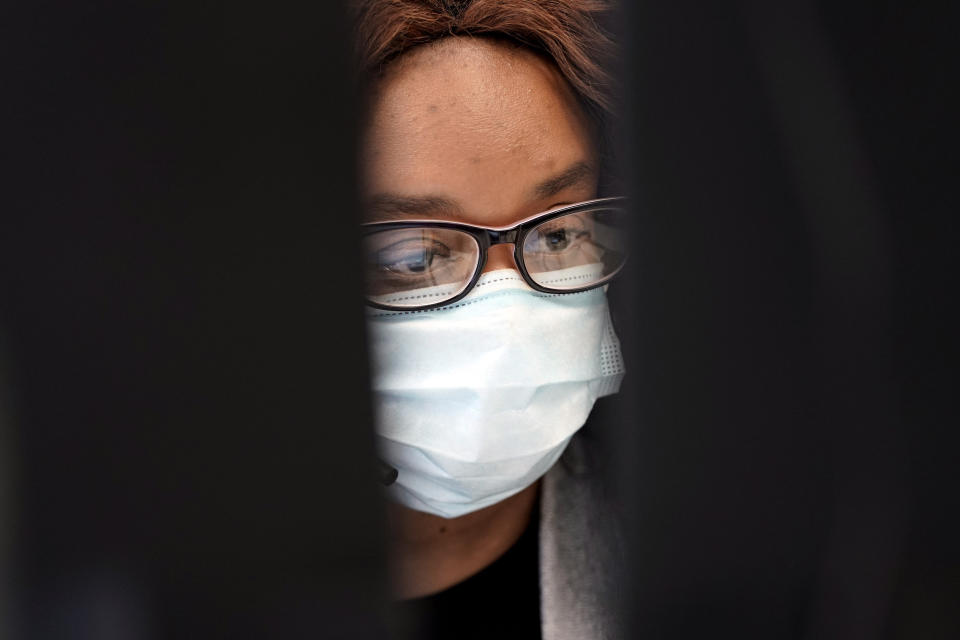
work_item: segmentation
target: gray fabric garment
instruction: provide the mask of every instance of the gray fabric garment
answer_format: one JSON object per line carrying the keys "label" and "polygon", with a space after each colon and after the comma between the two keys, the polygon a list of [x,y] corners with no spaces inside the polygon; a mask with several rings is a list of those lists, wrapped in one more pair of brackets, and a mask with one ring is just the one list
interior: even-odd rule
{"label": "gray fabric garment", "polygon": [[616,604],[619,600],[619,583],[616,572],[624,565],[624,547],[620,521],[601,485],[599,469],[588,440],[578,435],[571,442],[558,463],[544,476],[541,489],[540,534],[540,575],[542,635],[543,640],[611,640],[623,637]]}

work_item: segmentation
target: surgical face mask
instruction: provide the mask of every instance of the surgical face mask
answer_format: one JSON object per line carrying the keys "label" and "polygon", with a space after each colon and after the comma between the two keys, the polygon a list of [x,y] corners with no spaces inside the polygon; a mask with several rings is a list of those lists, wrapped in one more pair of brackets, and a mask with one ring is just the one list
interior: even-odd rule
{"label": "surgical face mask", "polygon": [[[399,472],[396,482],[387,488],[390,498],[408,507],[449,519],[495,504],[532,484],[554,464],[575,432],[584,424],[596,399],[617,392],[624,372],[618,339],[614,333],[603,287],[573,294],[547,294],[533,291],[513,269],[484,273],[470,294],[455,304],[431,310],[411,312],[369,311],[368,324],[374,375],[373,383],[379,455]],[[575,277],[591,265],[562,270],[557,277]]]}

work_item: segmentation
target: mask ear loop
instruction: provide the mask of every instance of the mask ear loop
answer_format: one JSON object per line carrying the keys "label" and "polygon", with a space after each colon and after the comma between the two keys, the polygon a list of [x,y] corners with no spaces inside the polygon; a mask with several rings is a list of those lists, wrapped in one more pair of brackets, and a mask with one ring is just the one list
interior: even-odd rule
{"label": "mask ear loop", "polygon": [[378,466],[380,481],[384,486],[389,486],[397,480],[398,476],[398,470],[382,460],[378,460]]}

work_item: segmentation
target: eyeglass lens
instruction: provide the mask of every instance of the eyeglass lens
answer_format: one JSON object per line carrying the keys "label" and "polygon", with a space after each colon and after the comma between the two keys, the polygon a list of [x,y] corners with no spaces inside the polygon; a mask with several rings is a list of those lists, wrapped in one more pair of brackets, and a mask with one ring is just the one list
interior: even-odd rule
{"label": "eyeglass lens", "polygon": [[624,244],[626,219],[624,209],[606,208],[573,213],[548,220],[531,229],[524,239],[522,250],[522,258],[527,271],[532,280],[542,287],[557,290],[569,290],[582,288],[603,280],[621,268],[625,260]]}
{"label": "eyeglass lens", "polygon": [[455,297],[465,289],[473,277],[480,259],[480,248],[475,238],[468,233],[453,229],[423,227],[384,230],[367,235],[363,243],[367,296],[371,301],[400,308],[414,308],[437,303]]}
{"label": "eyeglass lens", "polygon": [[[363,243],[367,296],[372,302],[398,308],[417,308],[450,300],[464,291],[475,275],[481,252],[476,237],[462,230],[428,227],[415,227],[377,231],[365,236]],[[625,260],[624,242],[626,218],[625,211],[618,207],[601,207],[552,218],[530,229],[523,241],[521,257],[530,278],[542,287],[558,291],[580,289],[604,280],[621,268]]]}

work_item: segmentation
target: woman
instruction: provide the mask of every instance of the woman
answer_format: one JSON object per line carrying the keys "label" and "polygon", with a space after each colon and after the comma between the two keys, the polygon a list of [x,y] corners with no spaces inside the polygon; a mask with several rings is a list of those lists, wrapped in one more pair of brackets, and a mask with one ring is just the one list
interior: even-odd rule
{"label": "woman", "polygon": [[[583,425],[596,399],[617,391],[624,370],[605,299],[605,287],[623,265],[624,201],[601,191],[605,153],[602,145],[609,84],[600,64],[610,43],[596,25],[606,7],[595,1],[478,0],[463,2],[368,0],[357,4],[357,39],[365,74],[366,104],[361,159],[366,218],[363,248],[380,456],[398,474],[387,490],[391,499],[390,536],[396,596],[433,626],[422,633],[434,636],[584,638],[616,636],[608,563],[617,561],[610,512],[593,486],[576,433]],[[569,464],[555,464],[566,449]]]}

